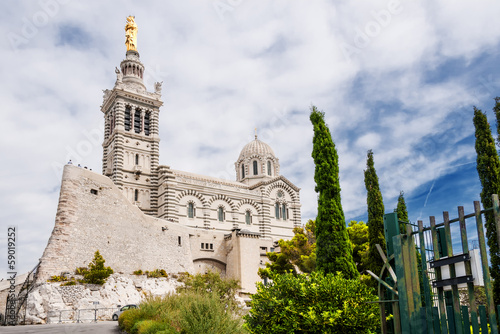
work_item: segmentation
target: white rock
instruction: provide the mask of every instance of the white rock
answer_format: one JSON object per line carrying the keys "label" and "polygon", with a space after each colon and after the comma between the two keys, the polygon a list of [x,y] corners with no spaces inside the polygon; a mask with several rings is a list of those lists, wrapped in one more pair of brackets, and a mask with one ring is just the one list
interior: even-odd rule
{"label": "white rock", "polygon": [[44,283],[34,289],[30,294],[28,298],[27,309],[27,318],[37,323],[42,323],[47,322],[47,318],[50,317],[49,322],[58,322],[60,311],[64,311],[61,316],[66,319],[71,318],[76,319],[78,309],[85,309],[94,308],[93,301],[99,301],[98,308],[114,308],[118,305],[134,304],[138,304],[144,299],[146,295],[161,296],[166,294],[175,292],[176,287],[182,284],[175,280],[163,278],[147,278],[144,275],[140,276],[130,275],[114,274],[109,277],[107,281],[99,290],[95,291],[79,286],[73,286],[58,288],[61,283]]}

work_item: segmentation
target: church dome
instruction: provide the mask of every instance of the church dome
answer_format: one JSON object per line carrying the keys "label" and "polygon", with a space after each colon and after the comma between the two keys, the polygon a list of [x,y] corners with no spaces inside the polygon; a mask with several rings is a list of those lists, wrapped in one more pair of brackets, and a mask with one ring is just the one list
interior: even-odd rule
{"label": "church dome", "polygon": [[273,151],[269,145],[261,141],[255,135],[255,140],[252,141],[244,146],[239,156],[238,161],[242,160],[246,158],[251,157],[256,155],[261,156],[270,156],[275,158],[275,155]]}
{"label": "church dome", "polygon": [[235,165],[236,171],[237,181],[243,182],[251,185],[274,177],[279,176],[279,159],[276,157],[274,152],[269,145],[258,139],[256,135],[253,141],[244,146]]}

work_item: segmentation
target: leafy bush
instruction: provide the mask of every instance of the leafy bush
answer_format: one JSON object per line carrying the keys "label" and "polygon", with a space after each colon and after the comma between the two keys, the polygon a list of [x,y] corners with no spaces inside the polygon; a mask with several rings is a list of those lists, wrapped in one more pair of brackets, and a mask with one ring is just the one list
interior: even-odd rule
{"label": "leafy bush", "polygon": [[193,291],[197,293],[205,293],[214,294],[218,296],[220,300],[231,307],[236,306],[236,302],[235,297],[236,291],[240,288],[238,280],[223,278],[221,278],[219,273],[210,271],[205,274],[188,275],[184,274],[178,278],[180,282],[184,283],[184,285],[177,288],[177,292]]}
{"label": "leafy bush", "polygon": [[148,278],[156,278],[163,277],[168,278],[168,275],[164,269],[156,269],[153,271],[146,271],[145,274],[146,274]]}
{"label": "leafy bush", "polygon": [[378,306],[374,303],[366,303],[377,299],[368,287],[359,280],[353,280],[345,279],[339,272],[337,275],[314,272],[309,275],[273,274],[271,283],[267,285],[257,283],[257,293],[251,297],[251,309],[245,317],[245,327],[252,333],[347,333],[351,334],[360,333],[369,333],[377,328],[379,320],[378,313]]}
{"label": "leafy bush", "polygon": [[165,333],[163,334],[177,333],[168,323],[152,320],[144,320],[138,322],[136,327],[137,329],[137,333],[140,334],[152,334]]}
{"label": "leafy bush", "polygon": [[79,267],[75,269],[75,274],[78,275],[86,275],[84,274],[88,273],[88,268],[86,267]]}
{"label": "leafy bush", "polygon": [[65,276],[61,275],[55,275],[53,276],[52,276],[46,281],[51,282],[62,282],[67,281],[67,278]]}
{"label": "leafy bush", "polygon": [[217,295],[205,293],[200,294],[195,291],[187,291],[176,295],[170,294],[163,297],[147,297],[145,301],[140,304],[138,309],[131,309],[122,313],[119,318],[119,325],[120,329],[131,334],[138,334],[161,333],[167,334],[174,333],[223,333],[232,334],[247,333],[242,327],[242,320],[235,316],[233,312],[227,310],[226,306]]}
{"label": "leafy bush", "polygon": [[98,249],[95,253],[93,261],[89,263],[88,267],[89,267],[88,271],[84,273],[84,282],[92,284],[98,284],[102,285],[109,276],[113,274],[113,270],[109,267],[104,267],[105,260],[100,254]]}
{"label": "leafy bush", "polygon": [[132,273],[135,275],[142,275],[143,273],[141,269],[137,270]]}
{"label": "leafy bush", "polygon": [[180,298],[185,298],[187,301],[183,303],[180,311],[180,322],[183,333],[215,333],[226,334],[243,333],[247,332],[242,327],[242,320],[233,316],[231,312],[226,312],[226,304],[215,294],[198,294],[194,292],[180,295]]}
{"label": "leafy bush", "polygon": [[65,282],[66,283],[61,284],[61,286],[69,286],[76,285],[76,282],[73,278],[73,280]]}

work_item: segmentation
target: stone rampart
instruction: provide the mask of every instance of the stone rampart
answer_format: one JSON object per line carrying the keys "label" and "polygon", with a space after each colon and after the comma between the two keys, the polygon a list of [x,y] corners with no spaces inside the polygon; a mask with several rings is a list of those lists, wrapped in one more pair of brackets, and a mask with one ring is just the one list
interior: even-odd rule
{"label": "stone rampart", "polygon": [[93,258],[95,251],[99,250],[108,265],[116,272],[129,274],[138,269],[146,270],[163,269],[170,273],[193,272],[192,256],[188,230],[182,226],[160,219],[145,215],[141,210],[129,202],[108,177],[71,165],[66,165],[63,174],[59,201],[54,228],[42,257],[37,282],[44,282],[53,275],[59,275],[63,272],[73,272],[78,267],[86,266]]}

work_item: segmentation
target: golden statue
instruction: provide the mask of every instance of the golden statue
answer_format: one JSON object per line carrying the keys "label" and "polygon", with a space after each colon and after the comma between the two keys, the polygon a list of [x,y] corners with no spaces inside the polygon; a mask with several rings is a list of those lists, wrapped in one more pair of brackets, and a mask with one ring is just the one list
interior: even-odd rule
{"label": "golden statue", "polygon": [[126,39],[125,43],[127,47],[127,51],[132,50],[137,51],[137,30],[138,30],[137,26],[135,22],[135,18],[134,16],[131,16],[127,17],[127,22],[125,27],[126,35],[125,33]]}

